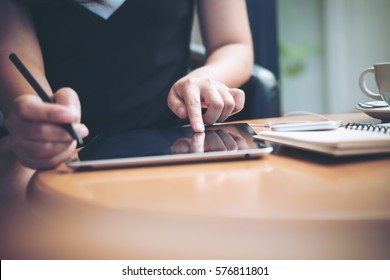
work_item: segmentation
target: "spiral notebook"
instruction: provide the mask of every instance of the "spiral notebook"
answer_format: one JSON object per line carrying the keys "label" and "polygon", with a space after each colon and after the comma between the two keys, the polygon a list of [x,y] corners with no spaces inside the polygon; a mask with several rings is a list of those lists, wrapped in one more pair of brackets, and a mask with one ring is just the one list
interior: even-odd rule
{"label": "spiral notebook", "polygon": [[386,125],[351,124],[333,130],[311,131],[288,132],[268,131],[263,131],[253,137],[258,140],[268,141],[279,144],[316,152],[328,154],[334,156],[348,156],[357,155],[390,153],[390,126]]}

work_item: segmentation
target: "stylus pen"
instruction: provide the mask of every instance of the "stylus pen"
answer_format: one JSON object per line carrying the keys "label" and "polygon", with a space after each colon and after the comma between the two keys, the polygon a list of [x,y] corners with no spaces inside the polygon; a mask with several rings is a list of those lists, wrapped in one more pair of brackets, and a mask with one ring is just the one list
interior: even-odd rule
{"label": "stylus pen", "polygon": [[[16,55],[17,54],[11,54],[10,53],[9,58],[13,63],[15,66],[23,76],[36,92],[43,101],[49,103],[55,103],[44,90],[30,72]],[[60,126],[65,130],[77,141],[79,145],[83,145],[83,141],[82,139],[76,132],[71,124],[61,124]]]}

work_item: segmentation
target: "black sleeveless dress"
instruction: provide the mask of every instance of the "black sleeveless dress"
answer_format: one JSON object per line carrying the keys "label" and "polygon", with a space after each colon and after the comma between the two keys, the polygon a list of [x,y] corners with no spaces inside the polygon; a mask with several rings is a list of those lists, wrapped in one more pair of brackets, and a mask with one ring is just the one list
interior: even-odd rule
{"label": "black sleeveless dress", "polygon": [[167,96],[172,84],[188,72],[189,47],[194,5],[193,0],[127,0],[106,20],[93,13],[73,1],[61,0],[44,1],[41,5],[31,0],[28,1],[44,57],[46,75],[51,86],[54,91],[62,87],[72,87],[79,95],[82,107],[82,122],[86,123],[92,132],[99,132],[115,126],[124,126],[128,128],[136,128],[167,125],[177,120],[167,105]]}

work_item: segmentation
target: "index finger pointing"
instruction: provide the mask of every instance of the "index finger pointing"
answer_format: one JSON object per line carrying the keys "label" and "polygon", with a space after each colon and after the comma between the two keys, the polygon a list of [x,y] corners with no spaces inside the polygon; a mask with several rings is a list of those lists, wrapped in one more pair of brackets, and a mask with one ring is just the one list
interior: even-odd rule
{"label": "index finger pointing", "polygon": [[204,132],[205,129],[202,114],[201,102],[200,97],[199,90],[191,89],[192,88],[187,88],[187,92],[185,93],[183,97],[184,101],[187,111],[190,122],[192,127],[195,132]]}

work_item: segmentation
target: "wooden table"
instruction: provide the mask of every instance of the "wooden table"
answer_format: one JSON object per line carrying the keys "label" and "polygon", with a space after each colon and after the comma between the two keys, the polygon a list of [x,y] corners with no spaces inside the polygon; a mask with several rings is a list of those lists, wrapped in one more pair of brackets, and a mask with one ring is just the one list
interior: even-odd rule
{"label": "wooden table", "polygon": [[[82,172],[64,172],[59,169],[37,172],[23,167],[17,162],[8,148],[7,139],[3,139],[0,148],[1,226],[0,254],[2,258],[53,259],[390,259],[390,156],[370,156],[350,158],[335,158],[284,147],[277,149],[275,153],[264,159],[163,166],[128,168],[111,170]],[[366,121],[370,119],[362,114],[349,114],[330,117],[350,121]],[[261,123],[266,120],[255,120],[248,123]]]}

